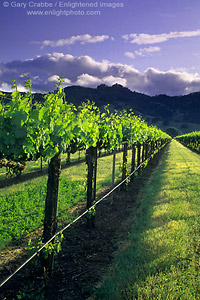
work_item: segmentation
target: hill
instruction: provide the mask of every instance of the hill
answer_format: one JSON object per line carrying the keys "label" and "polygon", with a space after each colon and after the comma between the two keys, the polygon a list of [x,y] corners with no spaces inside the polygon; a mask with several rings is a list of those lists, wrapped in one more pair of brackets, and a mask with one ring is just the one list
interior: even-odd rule
{"label": "hill", "polygon": [[76,86],[65,87],[66,98],[68,102],[71,102],[77,105],[88,99],[95,102],[100,107],[110,103],[111,108],[120,110],[124,108],[132,108],[135,113],[140,115],[150,124],[155,124],[163,130],[165,130],[171,127],[176,127],[183,133],[195,130],[200,130],[200,92],[190,94],[183,96],[173,96],[175,97],[164,95],[150,96],[132,91],[118,84],[116,84],[111,87],[105,85],[101,85],[96,88],[91,88]]}
{"label": "hill", "polygon": [[89,88],[77,86],[73,86],[65,88],[66,97],[68,101],[75,104],[79,104],[87,99],[95,102],[99,106],[105,105],[109,103],[111,105],[117,109],[127,108],[131,108],[142,115],[148,115],[152,117],[157,118],[160,120],[166,120],[170,121],[196,123],[200,124],[200,92],[187,95],[183,96],[175,96],[175,97],[164,95],[152,96],[148,96],[140,93],[134,92],[118,84],[116,84],[111,87],[105,85],[101,85],[96,88]]}
{"label": "hill", "polygon": [[[92,88],[77,86],[69,86],[64,89],[67,101],[77,106],[82,102],[88,99],[95,102],[97,106],[102,107],[105,105],[110,104],[111,109],[115,109],[120,110],[124,108],[128,109],[132,108],[135,113],[140,115],[150,124],[155,124],[164,130],[170,127],[176,127],[182,131],[180,132],[188,132],[192,130],[200,130],[200,92],[190,94],[182,96],[173,96],[175,97],[164,95],[150,96],[129,90],[129,89],[118,84],[109,87],[105,85],[101,85],[96,88]],[[35,100],[40,101],[41,99],[41,94],[35,94]]]}

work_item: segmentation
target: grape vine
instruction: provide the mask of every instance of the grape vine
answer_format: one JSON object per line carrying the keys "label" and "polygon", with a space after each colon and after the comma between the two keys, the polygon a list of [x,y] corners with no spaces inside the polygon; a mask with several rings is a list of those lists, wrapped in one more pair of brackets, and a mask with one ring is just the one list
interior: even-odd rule
{"label": "grape vine", "polygon": [[[49,161],[47,192],[46,196],[43,241],[44,243],[50,239],[55,233],[57,229],[57,210],[59,183],[61,168],[60,157],[61,153],[72,153],[84,149],[87,151],[86,160],[88,168],[87,183],[87,209],[95,202],[96,186],[97,150],[106,149],[112,151],[123,144],[124,153],[123,166],[122,174],[124,179],[127,173],[126,167],[127,163],[127,151],[128,147],[133,147],[133,154],[137,144],[139,156],[141,147],[143,147],[142,161],[163,146],[163,145],[171,139],[168,135],[155,127],[149,127],[140,117],[135,116],[133,112],[124,110],[120,112],[116,111],[111,113],[107,105],[102,113],[93,101],[84,103],[77,108],[72,104],[68,104],[65,99],[65,95],[62,85],[62,78],[60,78],[55,92],[43,94],[44,100],[42,104],[33,103],[33,96],[31,90],[31,81],[26,77],[25,83],[26,93],[22,95],[18,90],[16,81],[12,80],[12,88],[16,90],[11,94],[10,102],[1,101],[0,106],[0,157],[1,161],[10,160],[20,167],[21,161],[36,160],[40,157]],[[51,272],[53,264],[53,253],[50,253],[48,257],[43,257],[43,267]],[[90,223],[94,223],[95,214],[92,214],[88,219]],[[134,168],[134,161],[131,166]]]}
{"label": "grape vine", "polygon": [[176,141],[177,140],[187,147],[192,149],[198,152],[200,152],[200,131],[196,131],[194,132],[193,132],[179,136],[176,137]]}

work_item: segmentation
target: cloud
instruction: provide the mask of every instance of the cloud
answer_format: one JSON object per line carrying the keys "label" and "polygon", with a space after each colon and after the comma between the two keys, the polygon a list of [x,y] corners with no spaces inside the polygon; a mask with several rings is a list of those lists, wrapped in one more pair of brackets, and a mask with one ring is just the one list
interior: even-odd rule
{"label": "cloud", "polygon": [[139,56],[145,56],[155,52],[158,52],[162,49],[159,47],[149,47],[147,48],[140,48],[139,50],[135,51],[135,54]]}
{"label": "cloud", "polygon": [[145,48],[140,48],[140,49],[133,52],[125,52],[124,55],[132,59],[136,58],[136,56],[139,56],[144,57],[152,54],[152,53],[161,51],[161,48],[159,47],[149,47]]}
{"label": "cloud", "polygon": [[78,76],[76,83],[77,85],[86,86],[94,86],[94,85],[96,86],[102,83],[102,80],[95,76],[93,76],[85,73]]}
{"label": "cloud", "polygon": [[133,33],[124,35],[122,37],[124,40],[133,44],[139,44],[137,45],[145,44],[149,44],[162,43],[167,41],[170,39],[182,38],[191,37],[195,37],[200,36],[200,30],[195,30],[197,31],[188,31],[176,32],[178,31],[168,33],[156,34],[149,34],[143,33],[137,34]]}
{"label": "cloud", "polygon": [[[50,82],[54,82],[56,85],[59,81],[59,75],[53,75],[51,76],[47,79],[49,83]],[[62,79],[65,84],[66,85],[70,85],[71,84],[71,80],[67,78],[62,78]],[[34,79],[38,79],[40,77],[35,76]]]}
{"label": "cloud", "polygon": [[132,59],[136,58],[135,57],[135,54],[132,52],[125,52],[124,55]]}
{"label": "cloud", "polygon": [[[106,60],[98,61],[89,56],[73,56],[68,54],[56,53],[51,53],[24,61],[14,61],[0,65],[0,90],[10,91],[10,78],[17,80],[19,90],[24,91],[24,78],[21,74],[27,74],[31,80],[32,84],[32,90],[35,92],[51,91],[55,89],[54,85],[57,81],[58,76],[62,75],[65,81],[64,86],[74,85],[78,85],[91,87],[95,87],[103,83],[109,86],[118,83],[132,90],[150,95],[162,94],[175,95],[182,95],[197,91],[200,91],[200,77],[198,73],[189,73],[184,70],[169,70],[164,72],[154,68],[147,68],[144,72],[140,72],[131,65],[116,63],[112,63]],[[148,53],[152,51],[158,51],[154,48],[141,48],[142,53]]]}
{"label": "cloud", "polygon": [[115,77],[111,75],[103,78],[103,83],[109,86],[111,86],[117,83],[122,85],[125,86],[126,86],[127,81],[125,80],[127,79],[119,77]]}
{"label": "cloud", "polygon": [[32,42],[34,43],[43,45],[40,47],[43,48],[48,46],[51,47],[57,47],[66,46],[72,45],[79,42],[79,43],[83,44],[92,43],[97,43],[102,42],[110,38],[109,37],[108,35],[100,35],[92,36],[88,34],[83,34],[85,35],[78,35],[69,37],[71,38],[62,39],[56,40],[58,41],[45,40],[40,43],[41,42]]}
{"label": "cloud", "polygon": [[145,86],[145,91],[149,93],[151,95],[162,94],[175,95],[179,95],[188,94],[188,93],[200,91],[200,78],[197,74],[193,74],[185,72],[177,72],[173,70],[170,70],[166,72],[163,72],[159,70],[153,68],[149,68],[144,72]]}

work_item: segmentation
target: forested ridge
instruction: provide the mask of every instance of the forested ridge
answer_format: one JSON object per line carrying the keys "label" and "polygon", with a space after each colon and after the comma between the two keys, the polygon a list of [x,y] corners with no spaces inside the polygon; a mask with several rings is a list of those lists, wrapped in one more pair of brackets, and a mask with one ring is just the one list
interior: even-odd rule
{"label": "forested ridge", "polygon": [[[182,96],[172,96],[162,95],[150,96],[132,91],[118,84],[109,87],[105,85],[101,85],[96,88],[92,88],[77,86],[69,86],[64,89],[67,101],[77,106],[81,104],[82,102],[87,100],[94,101],[98,107],[102,107],[107,104],[110,104],[113,109],[132,108],[135,113],[143,116],[147,121],[155,123],[159,121],[167,123],[173,122],[182,123],[191,123],[200,124],[200,92],[198,92]],[[44,98],[39,92],[34,95],[35,100],[39,101]]]}

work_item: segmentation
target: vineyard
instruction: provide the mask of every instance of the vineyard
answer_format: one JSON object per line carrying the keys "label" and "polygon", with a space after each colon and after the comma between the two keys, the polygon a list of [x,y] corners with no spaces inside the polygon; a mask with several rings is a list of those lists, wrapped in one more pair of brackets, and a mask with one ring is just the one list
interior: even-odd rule
{"label": "vineyard", "polygon": [[129,234],[125,242],[120,248],[116,255],[113,263],[100,288],[97,292],[97,299],[119,300],[124,299],[128,300],[135,299],[180,299],[185,300],[189,299],[196,300],[200,300],[200,278],[199,274],[200,258],[200,212],[199,208],[200,200],[200,187],[199,183],[200,169],[200,160],[199,155],[186,148],[179,143],[173,140],[170,144],[154,173],[149,184],[146,185],[142,192],[144,195],[140,201],[140,207],[136,214],[136,220],[130,220]]}
{"label": "vineyard", "polygon": [[[171,137],[156,127],[149,126],[138,116],[131,111],[110,111],[109,106],[104,107],[101,111],[94,103],[89,101],[78,107],[66,102],[62,86],[62,78],[57,86],[57,91],[49,94],[44,94],[44,99],[39,103],[33,102],[30,79],[26,78],[27,93],[21,94],[17,88],[17,83],[13,81],[12,89],[16,89],[9,100],[1,93],[0,114],[0,167],[6,168],[7,175],[14,175],[20,178],[25,171],[27,166],[38,160],[48,167],[48,175],[17,185],[15,191],[10,192],[5,189],[0,190],[1,217],[0,230],[0,247],[3,248],[25,237],[36,229],[41,228],[41,240],[36,241],[34,245],[30,242],[29,247],[32,253],[31,258],[27,260],[27,264],[39,254],[40,273],[49,280],[55,271],[54,261],[56,255],[61,251],[64,231],[84,216],[85,231],[95,231],[96,219],[98,215],[98,204],[109,196],[109,204],[111,208],[114,202],[113,191],[119,190],[123,193],[128,193],[129,185],[141,177],[149,161],[171,141]],[[199,132],[190,135],[177,137],[177,140],[199,151]],[[70,214],[68,210],[81,203],[82,211],[80,216]],[[13,274],[2,279],[1,287],[6,286],[7,282],[12,281]],[[75,166],[70,165],[70,159],[76,153],[78,158]],[[61,172],[61,168],[63,157],[68,167]],[[111,190],[107,195],[102,197],[102,193],[106,191]],[[79,161],[82,156],[84,161]],[[22,297],[17,299],[26,299]]]}
{"label": "vineyard", "polygon": [[[19,184],[12,188],[0,190],[1,207],[0,218],[2,221],[0,225],[0,248],[1,248],[10,242],[18,240],[30,232],[38,228],[42,224],[44,217],[44,208],[46,192],[47,179],[47,175]],[[85,162],[77,165],[69,164],[65,169],[63,167],[60,180],[59,189],[58,214],[58,220],[59,224],[71,220],[72,216],[65,212],[72,206],[79,202],[83,202],[86,198],[86,192],[85,188],[86,184],[86,174]],[[103,189],[103,187],[111,185],[111,178],[112,160],[111,156],[104,156],[102,152],[102,157],[98,158],[97,183],[97,191]],[[118,152],[116,155],[116,181],[121,172],[122,153]],[[128,165],[130,165],[131,149],[128,152]]]}
{"label": "vineyard", "polygon": [[200,132],[196,132],[198,131],[194,132],[191,132],[193,133],[186,134],[176,137],[177,140],[187,147],[194,150],[198,152],[200,152]]}
{"label": "vineyard", "polygon": [[[84,103],[77,109],[71,104],[64,102],[64,94],[61,85],[62,79],[57,87],[57,92],[45,95],[43,104],[32,103],[31,83],[27,78],[25,87],[29,90],[26,94],[22,95],[18,92],[15,80],[12,86],[15,90],[12,94],[12,99],[6,104],[2,103],[0,107],[0,125],[1,129],[0,136],[1,141],[0,149],[1,161],[4,166],[6,161],[12,161],[14,172],[22,171],[21,165],[24,165],[24,161],[31,160],[35,160],[41,157],[49,160],[49,166],[45,210],[43,241],[45,243],[50,240],[57,230],[57,210],[59,183],[61,168],[61,153],[74,153],[79,150],[86,149],[86,161],[88,169],[87,182],[87,210],[94,204],[96,195],[97,149],[114,150],[123,143],[124,149],[122,175],[122,180],[126,178],[127,160],[127,152],[128,146],[132,145],[133,149],[133,156],[135,156],[135,148],[137,144],[138,165],[140,162],[141,144],[143,147],[142,160],[147,159],[151,151],[151,154],[164,145],[171,137],[156,128],[147,126],[142,120],[131,112],[126,111],[110,113],[107,106],[102,114],[92,102]],[[43,266],[51,272],[52,267],[52,254],[46,259]],[[88,227],[94,226],[94,215],[88,218]],[[135,158],[132,159],[132,172],[135,167]],[[143,144],[145,141],[145,148]]]}

